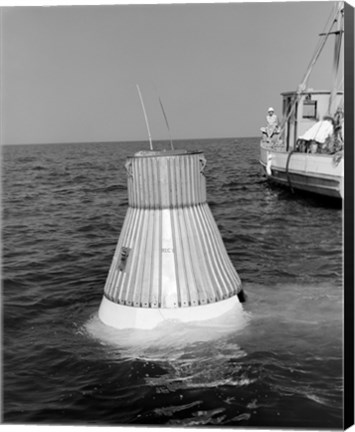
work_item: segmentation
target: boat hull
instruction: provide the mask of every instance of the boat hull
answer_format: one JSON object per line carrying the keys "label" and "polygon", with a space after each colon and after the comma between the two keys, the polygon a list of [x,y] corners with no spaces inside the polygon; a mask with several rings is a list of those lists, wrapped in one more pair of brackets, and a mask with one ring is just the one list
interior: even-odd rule
{"label": "boat hull", "polygon": [[271,149],[261,144],[260,159],[260,163],[269,181],[292,189],[313,193],[318,195],[343,199],[343,160],[342,156],[338,161],[333,155],[325,154],[317,154],[280,151]]}

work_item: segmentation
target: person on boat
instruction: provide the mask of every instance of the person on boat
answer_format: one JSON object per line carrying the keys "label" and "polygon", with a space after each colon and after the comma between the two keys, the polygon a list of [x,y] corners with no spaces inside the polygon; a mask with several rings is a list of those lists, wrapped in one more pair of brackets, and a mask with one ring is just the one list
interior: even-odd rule
{"label": "person on boat", "polygon": [[274,135],[279,134],[279,121],[277,116],[275,113],[274,108],[270,107],[267,114],[266,119],[267,124],[266,127],[261,128],[262,133],[266,135],[267,140],[270,140]]}
{"label": "person on boat", "polygon": [[266,118],[267,123],[267,127],[273,127],[274,129],[278,127],[279,125],[279,123],[277,115],[275,113],[273,108],[271,106],[268,110],[268,112]]}
{"label": "person on boat", "polygon": [[334,116],[334,123],[335,133],[339,133],[340,134],[342,139],[343,139],[342,132],[344,121],[344,113],[342,107],[339,106],[336,111],[335,115]]}
{"label": "person on boat", "polygon": [[335,115],[334,116],[334,146],[333,150],[334,152],[338,152],[342,150],[343,149],[344,139],[344,116],[343,107],[339,106],[336,111]]}

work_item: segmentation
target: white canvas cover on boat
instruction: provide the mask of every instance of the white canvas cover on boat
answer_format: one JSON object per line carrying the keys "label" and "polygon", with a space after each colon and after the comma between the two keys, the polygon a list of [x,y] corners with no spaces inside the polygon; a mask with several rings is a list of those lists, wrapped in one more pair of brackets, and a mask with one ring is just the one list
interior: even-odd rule
{"label": "white canvas cover on boat", "polygon": [[301,136],[299,138],[303,140],[308,141],[314,140],[320,143],[324,143],[327,137],[333,134],[334,130],[332,122],[328,120],[323,120],[316,123],[308,130]]}

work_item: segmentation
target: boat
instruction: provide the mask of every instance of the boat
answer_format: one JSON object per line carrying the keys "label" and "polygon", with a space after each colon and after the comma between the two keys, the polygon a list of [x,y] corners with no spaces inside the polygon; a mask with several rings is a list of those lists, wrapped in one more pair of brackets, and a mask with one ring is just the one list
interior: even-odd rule
{"label": "boat", "polygon": [[[296,90],[281,93],[283,105],[282,119],[279,125],[278,120],[261,129],[262,133],[260,145],[260,162],[264,174],[269,182],[289,188],[292,192],[297,191],[309,192],[318,196],[331,197],[342,199],[344,195],[344,159],[343,155],[344,141],[344,118],[343,107],[344,103],[343,80],[343,72],[340,73],[340,58],[343,30],[343,3],[336,3],[325,32],[320,34],[320,40],[301,83]],[[335,36],[334,62],[333,69],[333,80],[330,90],[315,90],[308,87],[308,81],[315,64],[327,41],[331,35]]]}

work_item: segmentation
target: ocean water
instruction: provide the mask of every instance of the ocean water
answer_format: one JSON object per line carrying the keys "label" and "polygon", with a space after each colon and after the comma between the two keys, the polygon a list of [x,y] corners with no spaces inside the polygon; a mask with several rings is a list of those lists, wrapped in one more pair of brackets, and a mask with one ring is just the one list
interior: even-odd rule
{"label": "ocean water", "polygon": [[105,282],[128,204],[124,163],[126,156],[147,148],[147,143],[106,143],[4,146],[2,154],[2,223],[3,259],[2,277],[3,335],[3,419],[4,423],[39,424],[214,426],[243,427],[342,428],[342,362],[342,209],[330,203],[298,195],[270,186],[261,174],[258,162],[258,139],[234,139],[177,141],[175,147],[203,150],[206,157],[207,194],[209,203],[231,259],[241,278],[248,297],[241,316],[229,315],[220,322],[190,325],[167,324],[152,331],[118,331],[104,326],[97,316]]}

